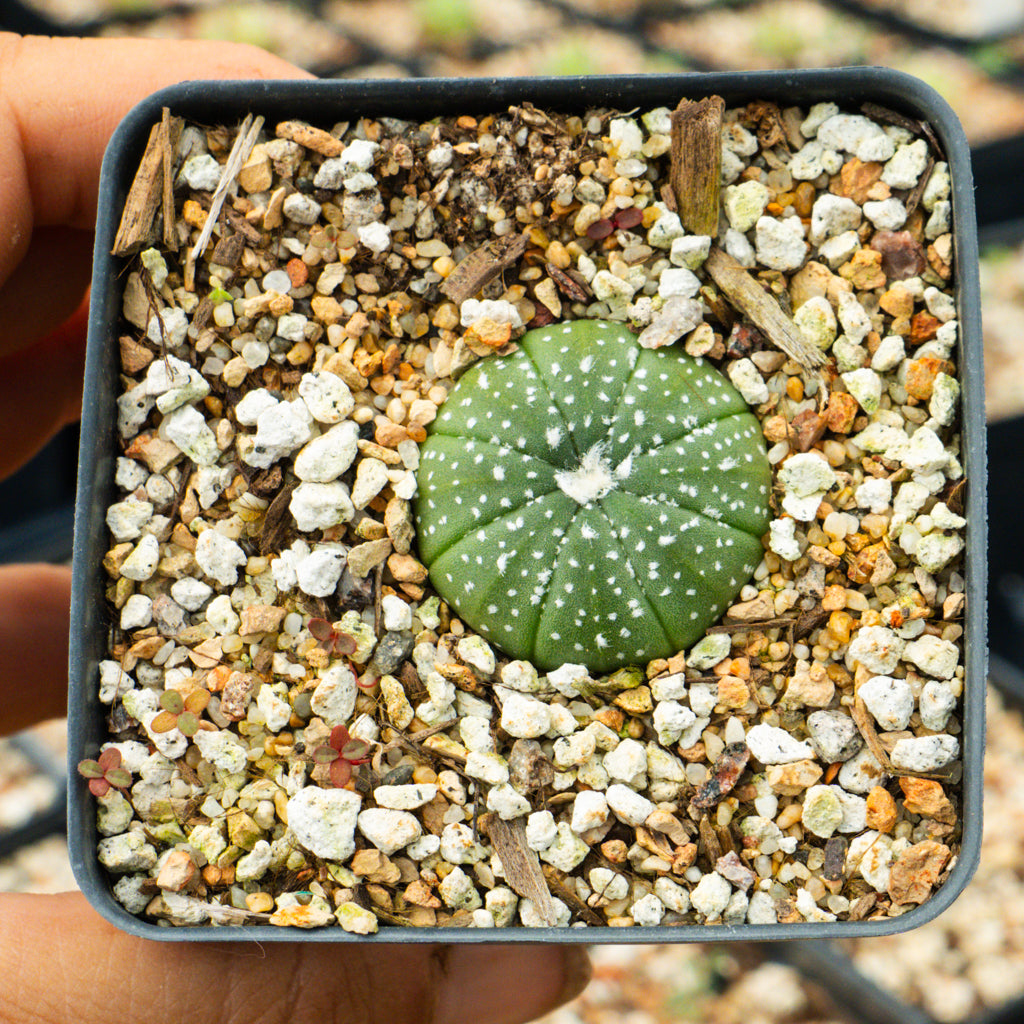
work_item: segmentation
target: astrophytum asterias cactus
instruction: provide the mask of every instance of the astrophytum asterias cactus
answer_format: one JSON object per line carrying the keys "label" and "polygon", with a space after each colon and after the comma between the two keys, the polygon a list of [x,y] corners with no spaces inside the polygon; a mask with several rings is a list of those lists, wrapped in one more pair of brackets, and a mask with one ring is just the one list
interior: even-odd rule
{"label": "astrophytum asterias cactus", "polygon": [[548,669],[573,661],[598,672],[669,655],[691,644],[716,620],[761,560],[771,474],[757,421],[732,385],[709,364],[691,358],[677,348],[641,349],[623,324],[578,320],[525,333],[515,354],[475,363],[451,391],[422,450],[415,510],[420,554],[436,590],[468,625],[509,654]]}

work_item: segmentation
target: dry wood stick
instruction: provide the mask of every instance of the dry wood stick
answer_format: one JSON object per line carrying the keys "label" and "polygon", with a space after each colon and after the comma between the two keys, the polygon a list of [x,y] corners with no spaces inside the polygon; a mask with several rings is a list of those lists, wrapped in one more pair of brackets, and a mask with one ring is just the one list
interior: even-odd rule
{"label": "dry wood stick", "polygon": [[713,244],[703,266],[731,304],[760,329],[768,341],[805,367],[812,368],[820,366],[824,361],[823,353],[807,341],[803,334],[791,318],[784,313],[778,303],[739,262]]}
{"label": "dry wood stick", "polygon": [[720,96],[711,96],[697,101],[682,99],[671,117],[670,180],[681,222],[686,229],[694,234],[716,237],[718,224],[721,165],[721,131],[725,102]]}
{"label": "dry wood stick", "polygon": [[240,127],[222,172],[220,180],[213,194],[209,211],[200,235],[190,253],[190,257],[194,260],[201,255],[210,239],[224,201],[239,170],[244,164],[253,148],[264,121],[262,116],[254,117],[250,114],[245,119]]}

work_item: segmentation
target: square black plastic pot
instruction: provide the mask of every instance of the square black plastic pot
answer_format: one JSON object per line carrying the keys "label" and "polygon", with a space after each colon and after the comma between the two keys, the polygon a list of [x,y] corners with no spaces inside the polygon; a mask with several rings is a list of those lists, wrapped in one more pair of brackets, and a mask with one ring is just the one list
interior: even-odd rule
{"label": "square black plastic pot", "polygon": [[[931,124],[952,170],[957,296],[960,317],[963,459],[968,485],[966,683],[963,704],[963,840],[960,855],[946,882],[926,903],[898,917],[877,921],[765,925],[555,929],[444,929],[445,942],[662,942],[846,937],[887,934],[925,923],[949,905],[969,880],[980,854],[986,660],[985,625],[985,435],[976,229],[969,150],[952,109],[928,86],[908,76],[876,67],[810,71],[561,78],[375,81],[190,82],[158,92],[133,109],[112,137],[103,165],[92,290],[76,517],[69,698],[70,772],[81,758],[95,756],[105,738],[104,707],[98,702],[96,680],[111,623],[105,604],[101,560],[108,546],[104,512],[114,498],[115,408],[118,386],[118,338],[123,261],[110,255],[116,227],[150,129],[166,105],[175,114],[207,125],[237,123],[246,113],[262,114],[269,123],[298,117],[323,126],[364,116],[426,120],[446,114],[498,112],[523,101],[573,114],[598,105],[625,110],[676,105],[681,98],[719,94],[730,108],[760,97],[791,106],[831,100],[852,112],[868,101]],[[96,856],[95,806],[84,784],[71,785],[69,797],[69,834],[73,867],[83,891],[101,914],[129,933],[157,939],[209,941],[226,938],[223,927],[161,927],[132,916],[117,903]],[[268,926],[231,929],[232,936],[272,941],[436,942],[437,929],[385,928],[372,937],[355,937],[336,927],[304,932]]]}

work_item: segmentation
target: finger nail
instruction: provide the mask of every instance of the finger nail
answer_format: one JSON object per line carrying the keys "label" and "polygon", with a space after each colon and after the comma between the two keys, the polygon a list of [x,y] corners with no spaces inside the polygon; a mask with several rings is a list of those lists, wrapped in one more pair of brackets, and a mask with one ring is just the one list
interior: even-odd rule
{"label": "finger nail", "polygon": [[589,959],[581,946],[448,946],[440,956],[434,1012],[431,1024],[520,1024],[534,1019],[578,995],[590,979]]}

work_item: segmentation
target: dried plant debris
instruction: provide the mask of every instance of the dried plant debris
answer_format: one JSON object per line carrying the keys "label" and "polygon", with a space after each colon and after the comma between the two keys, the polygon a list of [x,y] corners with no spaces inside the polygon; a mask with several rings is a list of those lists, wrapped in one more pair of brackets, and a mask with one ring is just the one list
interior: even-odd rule
{"label": "dried plant debris", "polygon": [[[692,197],[677,164],[687,109],[567,114],[527,106],[421,124],[391,119],[206,128],[163,119],[139,172],[124,281],[116,500],[106,513],[112,541],[103,563],[114,631],[97,680],[118,768],[97,799],[99,859],[126,909],[170,925],[335,926],[360,934],[388,926],[543,927],[856,920],[898,916],[930,896],[954,863],[959,844],[964,530],[949,169],[926,135],[829,104],[782,109],[753,101],[731,110],[712,100],[697,132],[706,150],[709,123],[721,136]],[[490,439],[494,430],[543,431],[550,446],[586,444],[553,492],[584,510],[634,488],[634,462],[649,461],[650,538],[609,517],[573,541],[593,562],[646,593],[674,553],[718,571],[717,522],[737,495],[721,493],[732,434],[688,451],[706,544],[683,550],[670,465],[656,466],[684,432],[662,394],[611,405],[591,364],[547,366],[560,413],[534,417],[510,367],[526,368],[538,344],[581,319],[605,324],[639,367],[678,354],[731,382],[724,414],[748,421],[765,465],[764,492],[752,477],[735,595],[703,636],[615,668],[503,650],[501,634],[464,620],[432,583],[415,512],[453,411],[472,495],[452,485],[429,492],[434,508],[467,519],[524,502],[524,453]],[[554,562],[512,558],[495,536],[471,549],[486,580],[503,579],[502,621],[514,620]],[[450,392],[471,367],[473,387],[494,392],[494,408],[445,407]],[[590,592],[574,591],[567,557],[558,600],[584,619]],[[622,618],[653,629],[660,607],[623,600]],[[701,209],[709,234],[692,234],[678,210]],[[548,551],[543,516],[530,515],[538,553]],[[614,466],[601,442],[616,423]]]}

